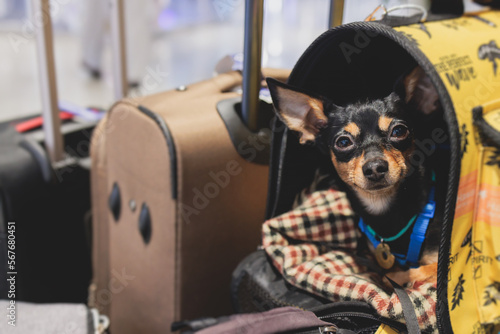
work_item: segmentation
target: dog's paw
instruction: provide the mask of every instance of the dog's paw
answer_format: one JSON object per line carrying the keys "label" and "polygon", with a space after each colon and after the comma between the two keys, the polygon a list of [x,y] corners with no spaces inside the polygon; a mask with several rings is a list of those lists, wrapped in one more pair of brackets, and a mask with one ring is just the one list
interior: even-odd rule
{"label": "dog's paw", "polygon": [[428,265],[424,265],[417,268],[411,269],[404,271],[392,272],[387,274],[388,277],[400,285],[407,288],[412,288],[415,284],[436,283],[437,281],[437,263],[433,263]]}

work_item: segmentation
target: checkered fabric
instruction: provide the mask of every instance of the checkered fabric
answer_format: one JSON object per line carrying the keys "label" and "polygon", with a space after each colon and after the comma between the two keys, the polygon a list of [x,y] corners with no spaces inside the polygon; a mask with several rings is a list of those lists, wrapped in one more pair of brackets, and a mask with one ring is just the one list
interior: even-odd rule
{"label": "checkered fabric", "polygon": [[[372,305],[381,316],[404,322],[401,304],[396,294],[383,283],[379,275],[365,267],[357,264],[355,254],[358,248],[358,241],[365,242],[356,226],[356,218],[344,193],[331,189],[314,192],[305,196],[302,203],[289,212],[265,222],[263,226],[263,247],[285,279],[292,285],[333,301],[348,301],[355,300],[364,301]],[[414,305],[420,327],[424,333],[437,333],[436,304],[436,283],[416,283],[410,288],[405,288]]]}

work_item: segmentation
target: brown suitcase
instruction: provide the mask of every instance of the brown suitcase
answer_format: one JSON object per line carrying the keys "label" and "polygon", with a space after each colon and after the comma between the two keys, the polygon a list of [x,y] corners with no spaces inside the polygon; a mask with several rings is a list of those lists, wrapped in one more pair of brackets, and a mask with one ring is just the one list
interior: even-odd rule
{"label": "brown suitcase", "polygon": [[[229,288],[232,271],[242,259],[259,246],[261,224],[264,218],[267,193],[268,168],[266,158],[270,136],[272,106],[261,102],[261,121],[267,119],[259,132],[251,132],[236,113],[242,95],[231,90],[241,85],[243,77],[239,72],[228,72],[206,81],[163,93],[135,99],[123,99],[114,105],[94,132],[91,146],[92,168],[91,178],[93,213],[93,256],[94,278],[90,290],[90,304],[110,316],[112,333],[152,333],[168,331],[173,321],[207,315],[219,315],[231,313]],[[284,70],[264,70],[265,75],[286,79],[290,71]],[[260,86],[260,76],[256,75],[257,82]]]}

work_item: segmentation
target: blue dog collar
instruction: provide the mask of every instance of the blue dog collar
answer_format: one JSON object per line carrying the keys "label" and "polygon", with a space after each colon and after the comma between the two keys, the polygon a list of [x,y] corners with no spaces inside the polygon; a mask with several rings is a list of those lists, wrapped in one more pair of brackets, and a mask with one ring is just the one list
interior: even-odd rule
{"label": "blue dog collar", "polygon": [[[392,253],[400,266],[409,266],[413,268],[419,267],[418,262],[425,237],[430,221],[434,218],[436,206],[434,199],[435,193],[435,188],[433,185],[430,190],[427,204],[424,207],[421,213],[416,218],[410,239],[409,247],[406,256],[402,254]],[[381,243],[374,234],[369,232],[369,226],[360,217],[358,225],[361,231],[364,233],[375,248]]]}

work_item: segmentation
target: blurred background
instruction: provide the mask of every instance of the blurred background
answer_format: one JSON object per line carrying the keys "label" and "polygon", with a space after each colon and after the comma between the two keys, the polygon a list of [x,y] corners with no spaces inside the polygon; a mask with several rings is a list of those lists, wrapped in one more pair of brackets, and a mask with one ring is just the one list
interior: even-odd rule
{"label": "blurred background", "polygon": [[[218,61],[225,55],[243,52],[244,0],[125,0],[125,13],[127,36],[129,82],[136,85],[130,95],[145,95],[210,78]],[[55,37],[54,41],[59,98],[81,106],[107,108],[113,103],[112,82],[112,63],[110,47],[108,13],[108,2],[103,0],[52,0],[52,14]],[[0,0],[0,121],[40,113],[41,107],[33,30],[36,17],[32,17],[29,8],[31,0]],[[263,67],[292,68],[300,55],[315,38],[328,28],[329,0],[267,0],[265,4],[263,48]],[[429,1],[346,0],[344,11],[344,22],[363,20],[380,3],[389,7],[399,4],[413,3],[424,4]]]}

